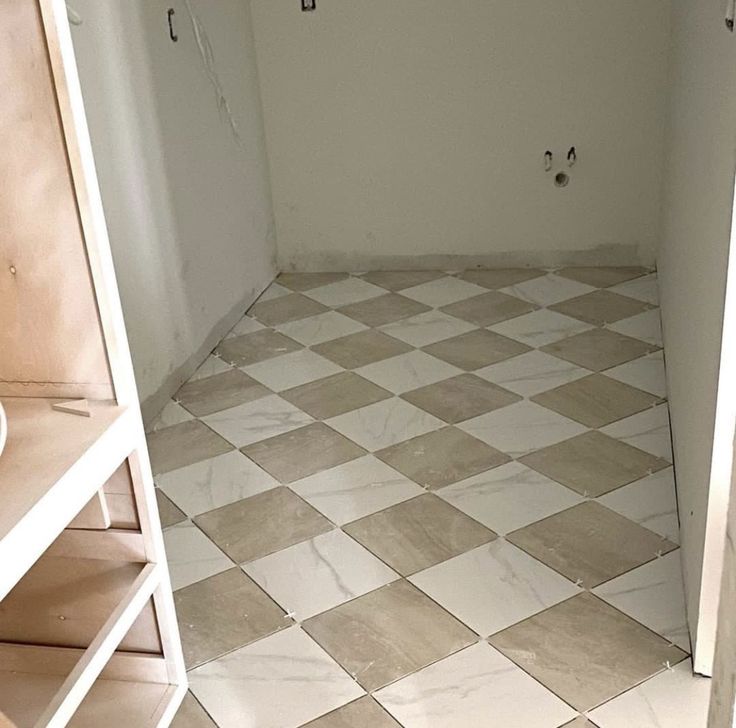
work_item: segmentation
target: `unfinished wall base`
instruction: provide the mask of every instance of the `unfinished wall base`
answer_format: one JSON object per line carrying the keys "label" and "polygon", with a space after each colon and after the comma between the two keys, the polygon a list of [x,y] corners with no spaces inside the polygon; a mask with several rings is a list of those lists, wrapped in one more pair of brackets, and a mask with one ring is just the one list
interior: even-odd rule
{"label": "unfinished wall base", "polygon": [[141,404],[143,420],[146,426],[157,416],[185,382],[190,378],[218,344],[235,325],[276,277],[275,271],[270,281],[265,287],[249,291],[240,302],[217,323],[201,345],[184,363],[169,374],[156,392],[145,399]]}
{"label": "unfinished wall base", "polygon": [[605,266],[628,266],[635,265],[654,266],[655,261],[648,247],[633,245],[622,245],[606,244],[590,250],[548,251],[531,250],[488,253],[468,255],[454,254],[385,255],[368,252],[343,252],[305,250],[290,254],[280,261],[282,271],[297,272],[355,272],[379,270],[463,270],[476,268],[527,267],[553,267],[598,265]]}

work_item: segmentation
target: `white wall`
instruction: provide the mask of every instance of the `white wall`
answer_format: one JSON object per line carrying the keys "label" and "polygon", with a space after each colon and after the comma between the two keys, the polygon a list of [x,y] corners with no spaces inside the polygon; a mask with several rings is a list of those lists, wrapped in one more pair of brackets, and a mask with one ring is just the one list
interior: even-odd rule
{"label": "white wall", "polygon": [[[664,205],[663,239],[658,258],[666,358],[682,537],[683,557],[691,635],[696,641],[695,664],[698,671],[709,674],[712,660],[726,509],[731,470],[730,465],[736,392],[720,387],[720,425],[714,432],[721,353],[722,327],[733,196],[736,132],[736,37],[725,29],[725,4],[715,0],[673,0],[673,21],[670,119]],[[725,382],[733,378],[734,364],[722,371]],[[710,520],[706,546],[706,521]]]}
{"label": "white wall", "polygon": [[[318,0],[316,13],[301,13],[299,0],[251,0],[268,139],[281,266],[286,269],[363,269],[376,266],[417,267],[487,263],[555,264],[570,262],[653,263],[658,238],[667,68],[669,0],[450,0]],[[542,154],[549,147],[562,157],[574,143],[581,156],[569,188],[559,191],[542,171]]]}
{"label": "white wall", "polygon": [[[144,416],[153,415],[272,279],[275,271],[275,233],[253,38],[248,4],[242,0],[191,0],[191,6],[212,46],[215,76],[208,74],[184,0],[69,0],[83,22],[73,32],[94,149],[139,390],[144,403]],[[174,6],[178,44],[169,39],[166,10]],[[221,84],[234,123],[221,103],[212,80]]]}

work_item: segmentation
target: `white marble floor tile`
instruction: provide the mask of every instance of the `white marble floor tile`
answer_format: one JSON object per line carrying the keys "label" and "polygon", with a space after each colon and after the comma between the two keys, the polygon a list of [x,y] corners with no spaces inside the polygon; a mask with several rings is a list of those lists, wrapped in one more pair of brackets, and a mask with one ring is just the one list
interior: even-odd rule
{"label": "white marble floor tile", "polygon": [[573,491],[517,462],[511,462],[460,482],[438,490],[436,494],[463,512],[482,523],[497,533],[503,535],[534,522],[578,504],[585,500]]}
{"label": "white marble floor tile", "polygon": [[355,303],[386,294],[386,290],[355,277],[351,277],[341,281],[304,292],[305,295],[327,306],[335,308],[353,303]]}
{"label": "white marble floor tile", "polygon": [[379,460],[372,455],[368,455],[345,464],[322,472],[291,484],[289,487],[332,521],[340,525],[353,521],[414,497],[425,492],[421,487]]}
{"label": "white marble floor tile", "polygon": [[392,684],[376,692],[374,697],[406,728],[464,728],[494,725],[505,728],[558,728],[578,715],[575,711],[485,642],[480,642]]}
{"label": "white marble floor tile", "polygon": [[383,332],[416,347],[421,347],[468,332],[478,327],[438,311],[432,310],[419,315],[380,327]]}
{"label": "white marble floor tile", "polygon": [[302,385],[341,372],[342,368],[308,349],[304,349],[270,359],[266,361],[243,367],[243,371],[253,378],[276,392],[280,392],[290,388]]}
{"label": "white marble floor tile", "polygon": [[398,579],[399,575],[342,531],[335,530],[241,566],[243,570],[256,582],[297,621],[302,621]]}
{"label": "white marble floor tile", "polygon": [[274,395],[259,400],[212,414],[201,418],[212,429],[234,445],[240,447],[288,432],[311,423],[314,421],[310,416],[279,397]]}
{"label": "white marble floor tile", "polygon": [[218,357],[211,354],[202,364],[190,378],[189,381],[193,381],[198,380],[226,372],[232,369],[232,366]]}
{"label": "white marble floor tile", "polygon": [[659,296],[657,278],[656,273],[644,276],[613,286],[609,290],[619,294],[655,305],[659,305]]}
{"label": "white marble floor tile", "polygon": [[183,511],[191,517],[246,498],[274,487],[279,484],[274,478],[239,451],[234,451],[156,476],[155,480],[160,489]]}
{"label": "white marble floor tile", "polygon": [[489,327],[490,330],[521,342],[536,348],[582,333],[594,327],[589,324],[559,313],[545,309],[537,311],[499,323]]}
{"label": "white marble floor tile", "polygon": [[399,394],[447,379],[464,373],[462,370],[421,351],[416,350],[411,352],[362,367],[356,370],[358,374],[390,391],[395,394]]}
{"label": "white marble floor tile", "polygon": [[690,643],[688,630],[680,553],[679,549],[593,589],[593,593],[667,639],[685,651],[690,653]]}
{"label": "white marble floor tile", "polygon": [[519,457],[531,452],[570,438],[585,432],[587,428],[567,418],[529,401],[523,401],[512,405],[461,423],[458,427],[469,434],[514,457]]}
{"label": "white marble floor tile", "polygon": [[503,539],[500,538],[414,575],[408,579],[482,637],[487,637],[579,593],[581,589],[540,562]]}
{"label": "white marble floor tile", "polygon": [[363,695],[364,691],[331,657],[298,627],[294,626],[239,649],[189,672],[191,690],[220,728],[296,728]]}
{"label": "white marble floor tile", "polygon": [[244,335],[265,329],[265,326],[253,318],[246,315],[229,331],[225,338],[231,338]]}
{"label": "white marble floor tile", "polygon": [[547,306],[594,291],[594,287],[556,275],[552,272],[546,275],[515,285],[500,290],[502,292],[541,306]]}
{"label": "white marble floor tile", "polygon": [[306,346],[311,346],[362,331],[368,329],[364,325],[335,311],[330,311],[318,315],[276,326],[277,331]]}
{"label": "white marble floor tile", "polygon": [[710,692],[710,680],[693,675],[691,661],[687,659],[670,670],[666,670],[655,677],[628,691],[590,712],[589,717],[601,728],[705,728],[707,721]]}
{"label": "white marble floor tile", "polygon": [[648,529],[657,533],[675,543],[679,543],[679,524],[673,467],[669,467],[635,482],[598,498],[600,503]]}
{"label": "white marble floor tile", "polygon": [[191,521],[187,520],[164,530],[164,542],[173,590],[179,589],[226,570],[234,566],[233,562],[198,528]]}
{"label": "white marble floor tile", "polygon": [[440,428],[445,425],[441,420],[398,398],[391,398],[332,418],[326,421],[328,425],[366,449],[374,452],[378,450]]}
{"label": "white marble floor tile", "polygon": [[632,386],[659,396],[667,398],[667,391],[665,372],[664,355],[661,350],[606,371],[605,375]]}
{"label": "white marble floor tile", "polygon": [[606,327],[617,332],[646,342],[658,346],[662,346],[662,335],[660,310],[656,308],[632,317],[624,319]]}
{"label": "white marble floor tile", "polygon": [[488,366],[474,373],[479,376],[520,395],[528,397],[561,386],[590,374],[591,372],[574,364],[538,351],[531,351],[500,363]]}
{"label": "white marble floor tile", "polygon": [[602,432],[668,461],[672,462],[671,440],[668,407],[665,403],[611,424],[601,429]]}
{"label": "white marble floor tile", "polygon": [[159,414],[150,422],[146,428],[146,432],[152,432],[191,420],[193,417],[190,413],[175,401],[170,400]]}
{"label": "white marble floor tile", "polygon": [[269,286],[261,295],[258,299],[258,302],[263,302],[269,300],[271,300],[288,295],[292,293],[292,291],[273,281]]}
{"label": "white marble floor tile", "polygon": [[449,276],[403,290],[401,295],[436,308],[454,303],[475,296],[487,293],[489,289]]}

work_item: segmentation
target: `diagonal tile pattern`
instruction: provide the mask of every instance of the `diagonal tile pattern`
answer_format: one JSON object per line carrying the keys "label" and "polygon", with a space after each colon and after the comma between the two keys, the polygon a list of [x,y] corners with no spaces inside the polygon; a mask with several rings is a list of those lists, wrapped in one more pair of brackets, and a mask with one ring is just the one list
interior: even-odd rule
{"label": "diagonal tile pattern", "polygon": [[489,270],[282,274],[151,425],[150,449],[193,692],[174,725],[241,726],[246,719],[265,728],[441,728],[498,722],[513,728],[547,728],[631,725],[630,710],[638,728],[658,728],[673,716],[664,699],[674,689],[707,701],[690,672],[679,566],[678,529],[655,274],[643,268],[585,268],[550,271],[526,268]]}

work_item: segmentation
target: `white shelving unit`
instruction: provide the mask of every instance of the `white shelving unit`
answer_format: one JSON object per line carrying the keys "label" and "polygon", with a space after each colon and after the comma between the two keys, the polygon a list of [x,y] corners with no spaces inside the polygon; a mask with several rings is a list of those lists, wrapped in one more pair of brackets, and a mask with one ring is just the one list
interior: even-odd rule
{"label": "white shelving unit", "polygon": [[[0,4],[0,85],[4,90],[0,114],[0,289],[0,396],[9,418],[9,439],[0,460],[0,725],[18,728],[50,726],[162,728],[169,725],[186,691],[186,679],[148,456],[74,57],[64,0],[14,0]],[[86,398],[90,417],[56,411],[53,404]]]}

